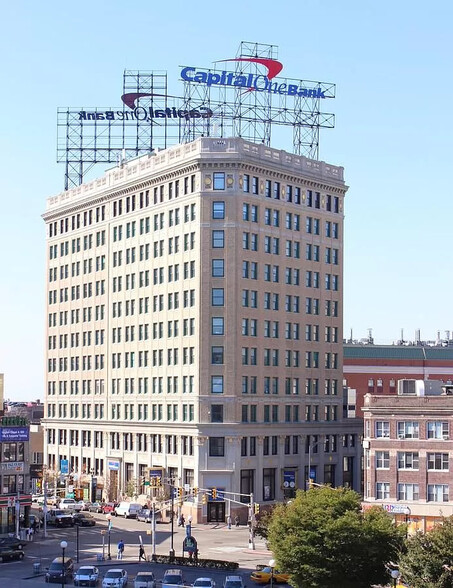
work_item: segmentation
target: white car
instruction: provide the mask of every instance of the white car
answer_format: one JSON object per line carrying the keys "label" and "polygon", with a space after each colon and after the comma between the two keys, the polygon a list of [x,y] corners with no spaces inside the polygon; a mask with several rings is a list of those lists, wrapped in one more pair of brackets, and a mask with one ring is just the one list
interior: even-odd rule
{"label": "white car", "polygon": [[77,571],[74,576],[74,586],[97,586],[99,578],[99,569],[94,566],[81,566]]}
{"label": "white car", "polygon": [[193,584],[193,588],[215,588],[215,582],[212,578],[206,578],[208,577],[203,578],[197,578]]}
{"label": "white car", "polygon": [[80,511],[82,509],[82,505],[74,500],[75,499],[67,498],[63,498],[62,500],[61,498],[59,505],[59,509],[63,510],[67,509],[68,510]]}
{"label": "white car", "polygon": [[244,585],[243,581],[241,576],[227,576],[223,585],[223,588],[245,588]]}
{"label": "white car", "polygon": [[140,572],[136,575],[134,583],[134,588],[156,588],[156,581],[153,572],[150,571],[146,572]]}
{"label": "white car", "polygon": [[169,588],[177,586],[184,586],[184,581],[182,571],[179,569],[169,569],[165,571],[164,576],[162,580],[161,588]]}
{"label": "white car", "polygon": [[102,588],[108,588],[113,587],[118,588],[122,588],[127,585],[128,581],[128,575],[126,570],[118,568],[108,570],[105,575],[102,582]]}

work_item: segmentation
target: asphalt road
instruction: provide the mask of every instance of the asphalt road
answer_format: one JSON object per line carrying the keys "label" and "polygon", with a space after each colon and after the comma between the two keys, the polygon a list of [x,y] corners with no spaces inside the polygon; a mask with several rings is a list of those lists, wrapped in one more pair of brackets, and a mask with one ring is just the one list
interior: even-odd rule
{"label": "asphalt road", "polygon": [[[152,569],[157,579],[161,579],[168,565],[138,563],[138,553],[140,542],[144,543],[146,555],[151,555],[151,535],[147,534],[152,525],[130,519],[112,518],[113,526],[110,535],[110,552],[112,560],[97,561],[102,556],[104,543],[104,557],[108,557],[108,537],[106,516],[95,515],[97,523],[95,527],[79,529],[79,562],[76,566],[84,564],[98,565],[102,574],[112,567],[123,567],[127,570],[131,581],[138,571]],[[262,541],[256,541],[256,550],[248,549],[248,529],[244,527],[228,529],[223,523],[218,525],[197,525],[192,527],[192,534],[197,540],[201,558],[220,559],[239,562],[240,569],[234,573],[242,576],[247,587],[251,588],[255,585],[249,580],[250,572],[259,564],[267,564],[273,556],[266,548]],[[0,586],[7,588],[20,588],[45,586],[44,576],[33,575],[33,564],[39,561],[42,571],[49,566],[54,557],[61,556],[60,541],[65,540],[69,544],[64,555],[77,560],[76,528],[55,529],[49,526],[47,539],[43,537],[42,531],[25,549],[26,556],[22,562],[6,562],[0,564]],[[212,577],[216,582],[217,588],[221,588],[225,577],[229,573],[222,571],[186,568],[183,571],[187,583],[192,583],[197,577]],[[156,535],[156,553],[168,555],[171,545],[171,524],[158,524]],[[186,530],[175,525],[173,543],[176,555],[182,555],[182,543]],[[116,545],[121,538],[125,544],[124,558],[121,563],[116,560]],[[128,582],[133,587],[133,581]]]}

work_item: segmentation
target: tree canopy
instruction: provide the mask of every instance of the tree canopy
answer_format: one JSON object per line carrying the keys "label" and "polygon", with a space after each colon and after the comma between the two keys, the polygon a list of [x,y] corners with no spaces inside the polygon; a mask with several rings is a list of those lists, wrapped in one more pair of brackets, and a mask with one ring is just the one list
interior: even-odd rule
{"label": "tree canopy", "polygon": [[295,499],[287,504],[278,505],[272,513],[268,531],[269,544],[277,562],[278,567],[291,575],[291,585],[300,588],[368,588],[374,583],[387,583],[389,577],[385,565],[388,561],[396,559],[404,540],[405,529],[395,527],[390,516],[380,507],[372,508],[362,513],[360,496],[353,491],[342,488],[321,487],[304,492],[299,491]]}
{"label": "tree canopy", "polygon": [[406,545],[407,549],[400,559],[399,568],[403,578],[412,588],[453,588],[453,517],[443,519],[443,524],[438,525],[425,534],[419,533],[409,538]]}

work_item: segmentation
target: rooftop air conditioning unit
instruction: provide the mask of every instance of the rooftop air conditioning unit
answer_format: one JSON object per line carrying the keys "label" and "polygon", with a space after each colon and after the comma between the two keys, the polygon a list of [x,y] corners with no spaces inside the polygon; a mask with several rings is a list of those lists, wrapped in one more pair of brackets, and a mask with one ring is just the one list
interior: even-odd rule
{"label": "rooftop air conditioning unit", "polygon": [[416,380],[413,380],[405,379],[403,380],[399,380],[398,383],[398,395],[416,395]]}

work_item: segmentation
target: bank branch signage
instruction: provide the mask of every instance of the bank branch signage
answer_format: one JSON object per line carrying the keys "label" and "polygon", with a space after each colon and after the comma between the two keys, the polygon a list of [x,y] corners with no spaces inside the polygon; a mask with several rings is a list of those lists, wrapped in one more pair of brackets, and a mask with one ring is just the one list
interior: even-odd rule
{"label": "bank branch signage", "polygon": [[57,162],[65,163],[65,189],[78,186],[83,182],[84,173],[98,163],[114,163],[203,137],[240,137],[245,140],[271,146],[272,130],[278,127],[286,128],[292,135],[292,145],[277,145],[282,148],[313,159],[319,159],[319,129],[334,127],[335,115],[321,112],[321,106],[330,98],[335,98],[335,84],[282,77],[283,62],[279,60],[277,46],[253,42],[241,42],[236,57],[215,61],[207,68],[190,65],[180,66],[178,70],[182,91],[175,91],[169,88],[167,73],[161,70],[151,71],[124,70],[123,89],[117,100],[122,103],[116,107],[74,108],[58,108]]}

